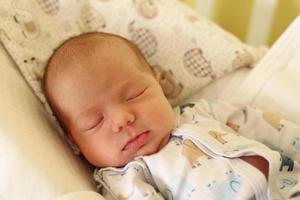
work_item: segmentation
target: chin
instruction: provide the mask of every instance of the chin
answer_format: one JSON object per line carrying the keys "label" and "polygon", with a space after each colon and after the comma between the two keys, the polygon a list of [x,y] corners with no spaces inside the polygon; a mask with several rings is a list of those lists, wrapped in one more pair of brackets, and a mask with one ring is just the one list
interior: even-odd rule
{"label": "chin", "polygon": [[141,155],[144,156],[153,155],[151,154],[157,153],[157,149],[153,150],[144,151]]}
{"label": "chin", "polygon": [[146,156],[151,155],[157,153],[160,149],[160,143],[158,143],[154,146],[153,145],[149,146],[151,145],[147,146],[143,146],[145,147],[141,149],[141,152],[138,152],[138,155],[142,156]]}
{"label": "chin", "polygon": [[110,165],[104,166],[107,167],[123,167],[132,160],[128,160],[130,161],[124,161],[116,163],[114,163]]}
{"label": "chin", "polygon": [[106,163],[102,162],[101,163],[97,162],[89,162],[94,166],[99,168],[110,167],[121,167],[125,166],[128,162],[131,162],[129,161],[131,160],[127,161],[123,159],[122,160],[121,162],[120,159],[118,160],[113,160],[112,162],[112,160],[109,162],[104,162]]}

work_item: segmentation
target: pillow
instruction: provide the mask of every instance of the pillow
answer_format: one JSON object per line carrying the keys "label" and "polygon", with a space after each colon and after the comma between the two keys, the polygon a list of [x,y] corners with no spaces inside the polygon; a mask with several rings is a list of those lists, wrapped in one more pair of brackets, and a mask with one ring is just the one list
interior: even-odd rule
{"label": "pillow", "polygon": [[255,50],[239,41],[236,37],[226,32],[211,22],[198,16],[193,10],[178,1],[172,0],[121,0],[92,0],[88,1],[82,0],[75,1],[71,0],[31,0],[27,1],[15,0],[3,0],[2,6],[0,10],[0,38],[20,69],[25,78],[41,101],[46,104],[45,98],[41,85],[45,64],[53,51],[61,42],[70,37],[86,32],[95,31],[108,32],[120,35],[134,42],[140,49],[151,65],[162,73],[163,77],[161,84],[170,102],[175,105],[212,81],[237,68],[253,65],[255,58]]}
{"label": "pillow", "polygon": [[[235,37],[211,22],[199,16],[190,8],[179,1],[173,0],[82,0],[29,0],[25,1],[19,0],[2,0],[0,11],[0,37],[1,41],[16,63],[26,80],[49,113],[53,123],[59,127],[46,100],[41,84],[46,63],[53,52],[63,41],[71,37],[82,33],[95,31],[113,33],[124,37],[136,44],[154,69],[159,71],[162,76],[161,85],[168,99],[172,105],[176,105],[210,82],[238,68],[254,65],[261,52],[244,44]],[[68,141],[75,153],[79,153],[79,149],[69,140]],[[58,132],[64,136],[64,132],[59,128]]]}

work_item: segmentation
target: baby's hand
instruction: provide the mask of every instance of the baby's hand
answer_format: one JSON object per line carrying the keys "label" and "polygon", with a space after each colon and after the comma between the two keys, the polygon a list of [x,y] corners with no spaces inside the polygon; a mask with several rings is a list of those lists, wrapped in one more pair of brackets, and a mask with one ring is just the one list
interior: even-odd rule
{"label": "baby's hand", "polygon": [[266,159],[260,156],[242,156],[239,158],[245,161],[255,167],[263,173],[263,174],[266,178],[267,181],[268,179],[269,164],[268,161]]}

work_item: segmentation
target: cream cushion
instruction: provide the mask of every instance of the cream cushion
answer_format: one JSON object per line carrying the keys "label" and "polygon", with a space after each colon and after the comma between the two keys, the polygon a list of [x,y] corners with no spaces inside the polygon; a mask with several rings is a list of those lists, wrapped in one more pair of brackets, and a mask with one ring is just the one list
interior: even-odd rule
{"label": "cream cushion", "polygon": [[66,143],[62,140],[57,132],[57,128],[50,122],[43,106],[34,94],[19,72],[15,64],[4,50],[0,43],[0,89],[1,93],[0,108],[0,200],[36,200],[40,199],[47,200],[53,200],[67,193],[82,190],[96,190],[90,178],[92,173],[83,163],[78,157],[74,155]]}
{"label": "cream cushion", "polygon": [[237,68],[253,65],[255,61],[257,51],[241,42],[235,37],[211,22],[199,16],[191,9],[180,2],[175,0],[89,0],[30,0],[26,1],[18,0],[2,0],[2,6],[0,10],[0,38],[15,61],[28,82],[42,102],[46,103],[41,83],[45,65],[52,52],[61,42],[70,37],[84,32],[97,31],[114,33],[129,39],[139,47],[151,65],[163,73],[165,78],[161,83],[171,103],[175,105],[212,81]]}

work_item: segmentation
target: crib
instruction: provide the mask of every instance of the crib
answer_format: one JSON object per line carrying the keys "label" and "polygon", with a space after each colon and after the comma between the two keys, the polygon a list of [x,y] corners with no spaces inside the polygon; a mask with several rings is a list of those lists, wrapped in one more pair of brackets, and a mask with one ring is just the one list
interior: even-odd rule
{"label": "crib", "polygon": [[[0,200],[33,200],[37,199],[50,200],[84,200],[88,199],[95,200],[105,199],[98,193],[95,185],[91,178],[92,172],[80,158],[73,153],[66,142],[62,140],[51,120],[43,104],[34,93],[30,84],[26,81],[15,60],[5,46],[1,43],[0,50],[0,89],[1,93],[0,108],[0,181]],[[300,37],[287,42],[285,41],[292,33],[286,33],[284,42],[278,41],[260,61],[253,68],[245,67],[234,70],[194,92],[191,96],[183,101],[188,101],[201,98],[226,100],[235,104],[244,104],[248,103],[270,112],[275,112],[292,121],[300,124],[300,118],[298,110],[300,110],[300,87],[298,83],[300,75],[300,49],[296,47],[300,45]],[[300,18],[293,23],[300,27]],[[281,43],[287,45],[284,50]],[[273,62],[269,61],[276,58]]]}

